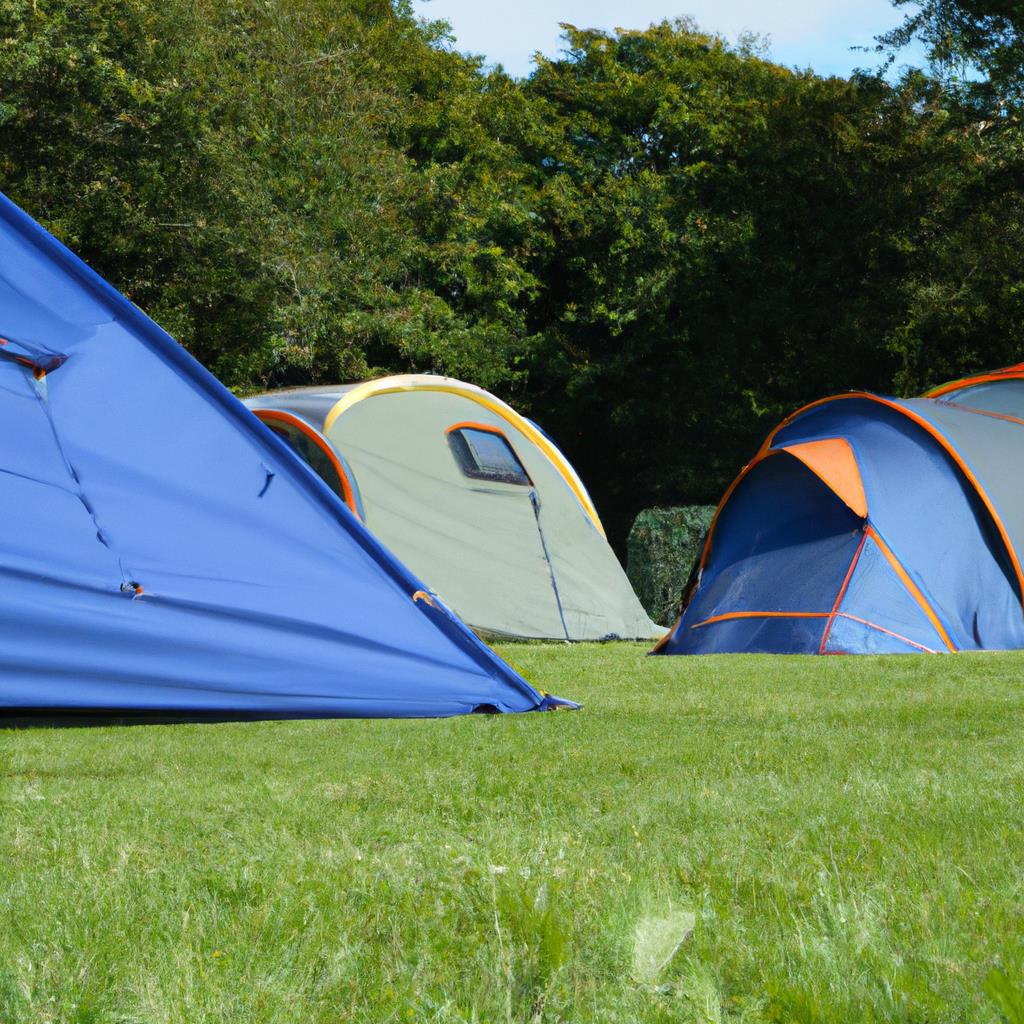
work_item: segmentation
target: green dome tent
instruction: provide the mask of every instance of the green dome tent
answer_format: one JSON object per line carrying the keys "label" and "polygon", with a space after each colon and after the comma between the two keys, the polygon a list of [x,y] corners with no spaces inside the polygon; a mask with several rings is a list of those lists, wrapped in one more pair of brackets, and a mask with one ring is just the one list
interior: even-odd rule
{"label": "green dome tent", "polygon": [[284,390],[249,399],[246,404],[270,427],[288,439],[375,536],[425,580],[461,618],[479,630],[495,635],[570,640],[649,639],[664,632],[644,612],[607,540],[592,501],[572,466],[540,429],[488,392],[455,379],[409,374],[340,387]]}

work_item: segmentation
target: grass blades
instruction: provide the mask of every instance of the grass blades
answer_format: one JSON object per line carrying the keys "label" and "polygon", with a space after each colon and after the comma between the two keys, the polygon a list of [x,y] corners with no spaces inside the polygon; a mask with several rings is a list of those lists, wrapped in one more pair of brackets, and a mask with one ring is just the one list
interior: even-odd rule
{"label": "grass blades", "polygon": [[427,721],[356,721],[0,731],[0,1022],[147,1022],[488,1022],[975,1022],[1024,1024],[1024,716],[1023,655],[1007,654],[873,658],[720,657],[648,659],[638,645],[525,645],[500,649],[541,687],[585,703],[582,712]]}

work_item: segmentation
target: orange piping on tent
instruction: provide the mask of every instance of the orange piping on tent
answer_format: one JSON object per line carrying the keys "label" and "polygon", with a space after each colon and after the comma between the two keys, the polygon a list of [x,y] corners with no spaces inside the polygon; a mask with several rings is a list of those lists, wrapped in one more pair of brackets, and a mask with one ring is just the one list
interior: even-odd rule
{"label": "orange piping on tent", "polygon": [[1024,378],[1024,362],[1003,369],[960,379],[940,386],[925,393],[924,398],[937,398],[944,394],[974,385]]}
{"label": "orange piping on tent", "polygon": [[710,617],[695,624],[689,628],[696,629],[723,621],[750,618],[830,618],[830,612],[800,612],[778,611],[740,611],[731,613],[726,613]]}
{"label": "orange piping on tent", "polygon": [[452,425],[445,430],[445,434],[448,435],[458,430],[465,429],[471,429],[498,435],[508,440],[503,430],[497,427],[490,425],[476,422],[464,421]]}
{"label": "orange piping on tent", "polygon": [[[720,622],[738,619],[755,618],[822,618],[833,619],[832,613],[822,612],[736,612],[715,616],[693,625],[690,629],[695,629]],[[937,654],[935,650],[870,621],[845,612],[837,612],[834,617],[847,619],[866,626],[903,642],[926,653]]]}
{"label": "orange piping on tent", "polygon": [[727,491],[715,513],[702,554],[700,564],[702,568],[706,564],[719,514],[740,481],[759,461],[772,451],[771,445],[776,435],[797,418],[814,408],[832,402],[851,399],[858,399],[876,402],[903,414],[927,432],[946,451],[970,482],[989,513],[1005,546],[1017,579],[1019,592],[1024,604],[1024,569],[1001,518],[980,482],[957,451],[938,429],[921,415],[895,401],[865,392],[851,392],[821,399],[809,404],[794,412],[775,428],[765,441],[758,453],[742,471]]}
{"label": "orange piping on tent", "polygon": [[343,466],[327,440],[314,429],[298,417],[284,411],[269,409],[254,409],[252,413],[263,422],[272,421],[284,423],[296,429],[314,443],[328,459],[341,484],[345,503],[356,517],[359,518],[358,509],[350,482]]}
{"label": "orange piping on tent", "polygon": [[844,618],[863,625],[899,640],[902,642],[929,654],[939,654],[940,652],[925,645],[916,642],[900,634],[885,628],[873,622],[845,612],[839,612],[837,618]]}
{"label": "orange piping on tent", "polygon": [[836,598],[828,621],[822,636],[819,648],[819,654],[824,654],[828,638],[839,610],[840,606],[848,588],[866,542],[868,535],[867,530],[865,530],[857,547]]}
{"label": "orange piping on tent", "polygon": [[947,647],[950,652],[956,652],[957,648],[951,640],[934,610],[920,589],[914,582],[896,556],[873,527],[869,525],[867,531],[906,588],[925,613],[932,625]]}

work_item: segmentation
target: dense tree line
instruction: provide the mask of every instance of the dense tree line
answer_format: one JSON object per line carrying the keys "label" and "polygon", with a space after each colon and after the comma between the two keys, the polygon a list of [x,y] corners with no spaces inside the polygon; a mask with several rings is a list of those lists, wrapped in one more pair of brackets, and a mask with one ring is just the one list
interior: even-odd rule
{"label": "dense tree line", "polygon": [[1024,242],[1021,113],[1024,48],[1017,5],[983,0],[927,0],[881,43],[893,51],[914,36],[929,46],[930,66],[902,74],[823,78],[773,65],[752,42],[733,46],[684,20],[614,34],[567,27],[564,53],[521,81],[455,52],[443,24],[419,22],[401,0],[0,0],[0,187],[161,322],[231,387],[240,391],[408,371],[449,372],[497,390],[544,424],[579,466],[617,540],[644,505],[714,500],[770,427],[800,403],[850,387],[909,394],[968,370],[1024,359]]}

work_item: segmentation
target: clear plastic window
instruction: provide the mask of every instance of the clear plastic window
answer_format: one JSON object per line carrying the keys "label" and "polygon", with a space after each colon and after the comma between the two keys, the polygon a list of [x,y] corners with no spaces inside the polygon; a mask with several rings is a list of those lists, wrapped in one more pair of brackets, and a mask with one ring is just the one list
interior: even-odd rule
{"label": "clear plastic window", "polygon": [[456,461],[464,475],[470,478],[526,486],[531,486],[530,477],[511,445],[502,433],[495,430],[464,426],[449,431],[447,437]]}

